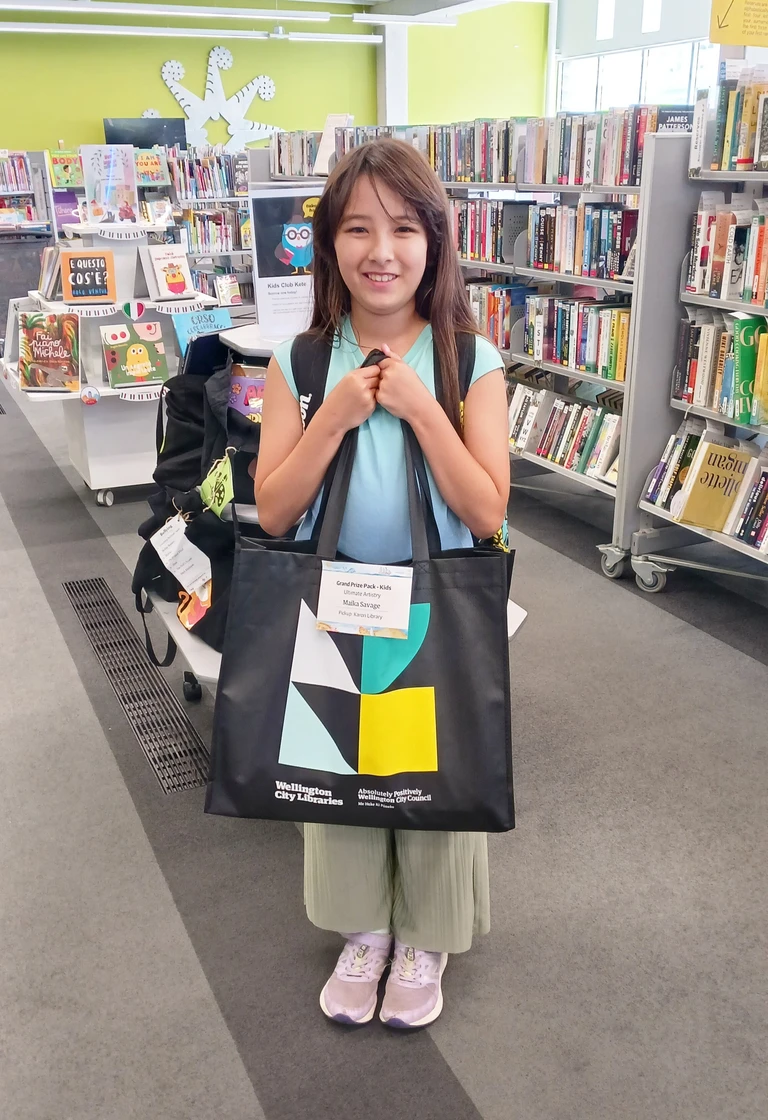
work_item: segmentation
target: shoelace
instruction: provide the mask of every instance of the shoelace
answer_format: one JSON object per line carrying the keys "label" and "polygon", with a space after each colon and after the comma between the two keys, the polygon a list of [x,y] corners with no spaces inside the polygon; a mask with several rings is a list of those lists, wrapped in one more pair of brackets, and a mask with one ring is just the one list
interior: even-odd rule
{"label": "shoelace", "polygon": [[362,944],[349,947],[347,958],[344,962],[344,973],[346,978],[372,980],[372,972],[373,962],[370,956],[370,946]]}
{"label": "shoelace", "polygon": [[408,947],[398,954],[395,962],[396,968],[396,979],[398,983],[409,985],[418,985],[422,981],[424,966],[423,961],[417,960],[414,948]]}

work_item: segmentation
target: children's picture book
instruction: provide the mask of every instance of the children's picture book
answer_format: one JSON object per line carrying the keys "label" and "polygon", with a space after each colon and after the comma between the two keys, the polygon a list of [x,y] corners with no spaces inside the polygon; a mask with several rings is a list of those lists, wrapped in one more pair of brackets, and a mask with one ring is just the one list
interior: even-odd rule
{"label": "children's picture book", "polygon": [[20,388],[25,391],[66,391],[79,394],[80,386],[79,318],[75,313],[47,314],[40,312],[20,312],[19,317],[19,376]]}
{"label": "children's picture book", "polygon": [[162,151],[151,149],[135,149],[136,182],[138,186],[152,187],[170,185],[170,177],[166,155]]}
{"label": "children's picture book", "polygon": [[59,189],[54,195],[54,211],[57,229],[61,233],[65,224],[76,224],[80,223],[79,199],[77,193],[73,190],[65,190]]}
{"label": "children's picture book", "polygon": [[218,274],[214,276],[214,280],[217,297],[221,306],[226,306],[241,305],[243,301],[239,286],[237,275],[233,273],[227,274]]}
{"label": "children's picture book", "polygon": [[82,188],[84,184],[83,170],[81,163],[81,158],[78,152],[64,151],[50,151],[48,155],[51,181],[54,188]]}
{"label": "children's picture book", "polygon": [[93,224],[114,223],[137,224],[139,219],[139,202],[136,181],[136,173],[132,145],[82,145],[81,154],[89,221]]}
{"label": "children's picture book", "polygon": [[116,299],[115,266],[112,252],[108,250],[75,250],[61,249],[60,254],[60,261],[63,299],[65,303],[81,304],[90,303],[114,303]]}
{"label": "children's picture book", "polygon": [[163,382],[167,380],[168,372],[161,323],[155,321],[103,325],[100,329],[107,372],[111,388],[140,384]]}
{"label": "children's picture book", "polygon": [[231,389],[228,405],[254,423],[261,423],[264,389],[266,378],[266,370],[258,367],[244,366],[239,364],[232,367]]}
{"label": "children's picture book", "polygon": [[190,341],[195,337],[224,330],[232,326],[231,313],[225,308],[211,308],[198,311],[181,313],[172,315],[172,319],[178,340],[181,356],[185,355]]}
{"label": "children's picture book", "polygon": [[176,244],[144,246],[139,249],[150,294],[153,299],[176,299],[190,297],[197,295],[192,279],[186,255]]}

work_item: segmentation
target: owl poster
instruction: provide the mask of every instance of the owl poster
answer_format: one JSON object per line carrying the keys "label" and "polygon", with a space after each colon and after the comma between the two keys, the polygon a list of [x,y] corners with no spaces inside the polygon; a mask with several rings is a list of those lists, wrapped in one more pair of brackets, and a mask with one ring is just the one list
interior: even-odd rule
{"label": "owl poster", "polygon": [[102,325],[100,329],[107,373],[111,388],[162,382],[168,379],[168,371],[161,324],[156,321]]}
{"label": "owl poster", "polygon": [[258,320],[264,337],[276,340],[298,333],[307,327],[310,315],[313,254],[313,217],[319,198],[315,189],[293,187],[251,191],[251,203],[254,285]]}

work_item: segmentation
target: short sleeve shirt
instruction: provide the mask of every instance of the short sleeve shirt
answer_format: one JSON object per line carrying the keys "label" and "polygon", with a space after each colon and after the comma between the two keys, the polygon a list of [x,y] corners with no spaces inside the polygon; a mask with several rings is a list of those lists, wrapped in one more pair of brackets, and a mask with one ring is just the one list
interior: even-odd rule
{"label": "short sleeve shirt", "polygon": [[[364,563],[392,563],[409,559],[412,555],[408,509],[404,442],[400,420],[378,405],[371,417],[359,427],[357,449],[338,548],[345,555]],[[443,549],[469,547],[473,543],[470,531],[446,505],[427,463],[427,471],[436,519]],[[364,357],[346,320],[334,342],[326,385],[326,396],[348,372],[363,365]],[[428,323],[404,358],[435,396],[432,329]],[[490,371],[504,367],[499,352],[485,337],[477,336],[475,361],[470,386]],[[291,361],[292,339],[276,345],[274,355],[293,395],[299,399]],[[311,537],[321,499],[319,494],[298,528],[297,540]]]}

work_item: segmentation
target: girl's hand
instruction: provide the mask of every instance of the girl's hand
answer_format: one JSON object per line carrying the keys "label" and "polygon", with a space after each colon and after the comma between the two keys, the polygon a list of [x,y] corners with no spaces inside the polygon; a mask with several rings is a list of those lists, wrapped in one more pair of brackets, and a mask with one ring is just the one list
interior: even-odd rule
{"label": "girl's hand", "polygon": [[376,394],[380,379],[380,368],[377,364],[362,368],[358,368],[345,375],[328,396],[318,411],[318,415],[322,414],[331,427],[343,433],[359,426],[371,416],[377,404]]}
{"label": "girl's hand", "polygon": [[416,372],[386,345],[381,348],[387,356],[379,365],[381,373],[376,394],[377,402],[397,418],[410,422],[417,416],[434,404],[435,400]]}

